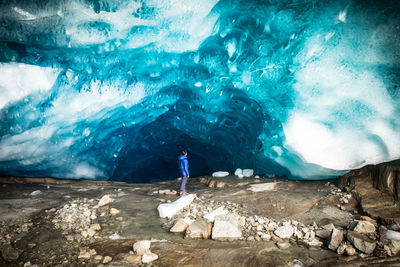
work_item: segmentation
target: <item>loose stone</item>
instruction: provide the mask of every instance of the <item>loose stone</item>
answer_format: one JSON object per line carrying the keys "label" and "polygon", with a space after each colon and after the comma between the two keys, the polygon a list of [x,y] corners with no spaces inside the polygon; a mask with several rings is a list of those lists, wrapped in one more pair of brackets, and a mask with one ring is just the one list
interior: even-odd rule
{"label": "loose stone", "polygon": [[103,260],[103,264],[107,264],[111,262],[112,261],[112,257],[108,256],[105,256]]}
{"label": "loose stone", "polygon": [[142,262],[145,263],[150,263],[158,259],[158,255],[154,253],[153,253],[149,250],[148,250],[143,254],[142,258]]}

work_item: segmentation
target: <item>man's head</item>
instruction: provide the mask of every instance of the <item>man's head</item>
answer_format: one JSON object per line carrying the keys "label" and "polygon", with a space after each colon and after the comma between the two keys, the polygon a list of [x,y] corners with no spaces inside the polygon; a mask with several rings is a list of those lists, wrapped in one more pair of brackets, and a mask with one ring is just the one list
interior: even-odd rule
{"label": "man's head", "polygon": [[182,155],[187,156],[187,150],[184,150],[180,153],[182,153]]}

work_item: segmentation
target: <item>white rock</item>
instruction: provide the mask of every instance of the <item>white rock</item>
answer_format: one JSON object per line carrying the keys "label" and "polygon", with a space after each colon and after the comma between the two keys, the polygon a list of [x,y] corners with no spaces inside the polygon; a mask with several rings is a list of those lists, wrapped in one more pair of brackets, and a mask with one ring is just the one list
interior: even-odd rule
{"label": "white rock", "polygon": [[108,204],[114,202],[114,200],[115,199],[111,198],[112,197],[108,194],[104,195],[99,201],[97,207],[100,207]]}
{"label": "white rock", "polygon": [[311,239],[309,240],[304,240],[303,243],[307,245],[309,247],[321,247],[323,244],[324,243],[316,239]]}
{"label": "white rock", "polygon": [[257,175],[253,178],[258,179],[261,177]]}
{"label": "white rock", "polygon": [[275,186],[276,186],[277,182],[271,182],[269,183],[253,184],[252,183],[248,189],[249,190],[255,192],[270,191],[274,190]]}
{"label": "white rock", "polygon": [[290,247],[291,246],[290,243],[286,242],[281,242],[283,243],[277,243],[276,245],[281,249],[286,249]]}
{"label": "white rock", "polygon": [[176,201],[169,203],[164,203],[159,205],[157,209],[158,209],[159,215],[162,218],[171,217],[177,213],[178,211],[187,206],[191,204],[194,199],[194,194],[190,194],[183,196],[176,200]]}
{"label": "white rock", "polygon": [[261,237],[261,239],[269,241],[267,240],[271,240],[271,235],[267,233],[262,233],[260,237]]}
{"label": "white rock", "polygon": [[274,231],[275,235],[276,235],[281,238],[289,238],[293,235],[294,231],[293,227],[289,225],[286,225],[284,226],[279,227]]}
{"label": "white rock", "polygon": [[296,259],[293,260],[293,265],[291,266],[296,267],[304,267],[304,264],[300,261]]}
{"label": "white rock", "polygon": [[244,177],[249,177],[253,176],[254,172],[254,170],[252,169],[243,169],[243,173]]}
{"label": "white rock", "polygon": [[221,215],[228,214],[228,210],[225,210],[224,207],[220,207],[211,212],[203,216],[203,218],[204,218],[211,222],[214,222],[216,216]]}
{"label": "white rock", "polygon": [[240,239],[242,236],[242,232],[239,223],[238,217],[232,214],[225,214],[223,215],[219,215],[215,217],[214,225],[212,231],[212,239],[216,239],[220,240],[229,239],[229,240],[234,239]]}
{"label": "white rock", "polygon": [[108,256],[105,256],[103,260],[103,264],[107,264],[111,262],[112,261],[112,257]]}
{"label": "white rock", "polygon": [[239,174],[238,177],[239,179],[243,179],[244,177],[244,175],[243,174]]}
{"label": "white rock", "polygon": [[214,177],[220,178],[221,177],[225,177],[229,175],[229,172],[223,171],[219,171],[215,172],[211,175]]}
{"label": "white rock", "polygon": [[242,169],[239,168],[238,167],[235,171],[234,175],[237,176],[239,176],[239,174],[243,175],[243,173]]}
{"label": "white rock", "polygon": [[258,218],[257,221],[258,223],[263,224],[267,222],[262,218]]}
{"label": "white rock", "polygon": [[30,193],[31,196],[35,196],[41,194],[41,191],[39,190],[37,190]]}
{"label": "white rock", "polygon": [[148,250],[148,251],[145,252],[142,257],[142,263],[150,263],[158,259],[158,255]]}
{"label": "white rock", "polygon": [[142,255],[147,251],[149,250],[151,245],[151,241],[149,240],[142,240],[133,244],[133,248],[134,252],[136,252],[137,255]]}

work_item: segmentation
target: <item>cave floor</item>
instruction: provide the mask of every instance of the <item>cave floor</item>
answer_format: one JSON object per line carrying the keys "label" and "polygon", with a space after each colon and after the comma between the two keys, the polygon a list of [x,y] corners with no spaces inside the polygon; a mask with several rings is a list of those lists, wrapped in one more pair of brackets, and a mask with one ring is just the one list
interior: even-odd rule
{"label": "cave floor", "polygon": [[[151,266],[294,266],[298,260],[305,266],[331,266],[398,265],[400,261],[398,257],[385,258],[350,256],[341,256],[323,247],[311,249],[293,242],[288,249],[279,249],[273,241],[252,241],[242,240],[232,241],[196,240],[184,238],[183,234],[172,234],[165,226],[166,220],[158,217],[157,207],[161,202],[174,201],[179,196],[171,194],[163,195],[156,192],[167,189],[178,190],[180,182],[176,180],[147,184],[131,184],[101,181],[79,181],[48,179],[20,178],[11,178],[3,177],[0,184],[0,244],[2,255],[0,266],[27,266],[35,264],[42,266],[102,266],[103,257],[110,256],[113,260],[104,266],[133,266],[127,259],[135,241],[145,239],[153,239],[151,251],[160,257]],[[296,220],[307,225],[314,222],[321,226],[330,223],[345,227],[358,213],[358,202],[354,199],[339,209],[339,196],[331,193],[332,186],[325,181],[296,181],[265,179],[248,179],[239,180],[233,177],[222,178],[228,186],[224,188],[213,188],[205,186],[198,178],[192,178],[188,181],[187,190],[202,198],[235,203],[240,207],[242,212],[247,216],[257,215],[267,217],[277,221]],[[102,227],[93,237],[82,238],[66,233],[55,226],[54,219],[58,211],[68,203],[95,203],[106,194],[112,195],[115,201],[106,206],[107,209],[114,208],[121,212],[117,215],[99,215],[95,220]],[[248,189],[255,185],[262,185],[274,182],[274,186],[267,190],[255,192]],[[88,250],[94,249],[95,253],[104,256],[80,257],[84,248]]]}

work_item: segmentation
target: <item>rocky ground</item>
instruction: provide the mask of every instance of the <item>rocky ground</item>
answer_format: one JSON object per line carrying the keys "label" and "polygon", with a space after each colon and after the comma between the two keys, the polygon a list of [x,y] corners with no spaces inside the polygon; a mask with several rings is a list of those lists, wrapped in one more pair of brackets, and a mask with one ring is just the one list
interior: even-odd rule
{"label": "rocky ground", "polygon": [[[338,181],[341,189],[336,186],[334,181],[293,181],[265,178],[228,176],[221,178],[205,177],[191,178],[188,183],[189,195],[181,199],[175,194],[180,182],[176,180],[152,184],[131,184],[96,181],[81,181],[23,178],[1,178],[0,191],[0,266],[130,266],[134,265],[171,266],[361,266],[369,265],[400,266],[400,258],[397,254],[400,250],[400,231],[397,221],[397,197],[390,193],[376,189],[373,179],[355,179],[353,174],[351,179],[347,176]],[[181,201],[189,201],[182,209],[174,211],[171,207],[176,207]],[[160,218],[162,206],[168,214]]]}

